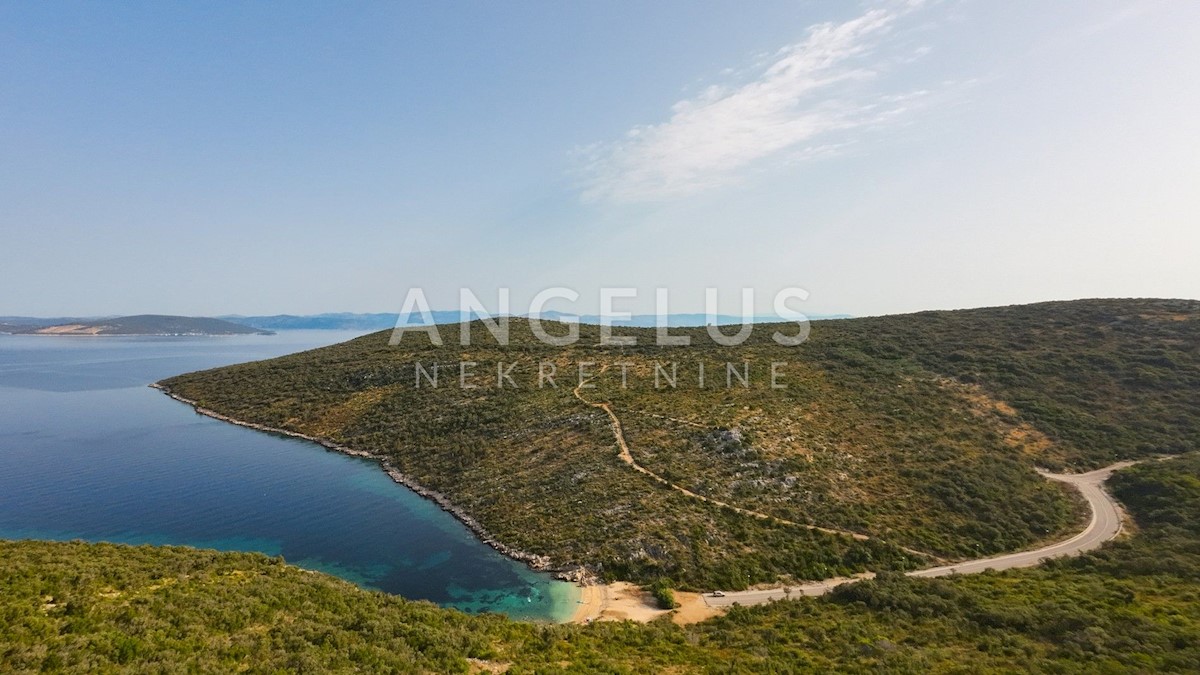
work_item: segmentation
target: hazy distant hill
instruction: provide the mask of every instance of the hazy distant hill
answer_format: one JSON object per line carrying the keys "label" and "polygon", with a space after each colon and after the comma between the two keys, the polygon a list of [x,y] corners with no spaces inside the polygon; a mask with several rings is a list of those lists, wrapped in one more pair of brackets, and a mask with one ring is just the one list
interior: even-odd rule
{"label": "hazy distant hill", "polygon": [[18,316],[0,316],[0,333],[12,333],[29,332],[35,328],[73,323],[90,323],[115,318],[111,316],[69,317],[40,317]]}
{"label": "hazy distant hill", "polygon": [[[245,316],[233,315],[219,317],[230,322],[259,329],[274,330],[357,330],[372,331],[395,327],[397,313],[324,313],[315,315],[291,315],[287,314],[264,316]],[[435,312],[435,320],[439,322],[444,321],[457,320],[457,312]]]}
{"label": "hazy distant hill", "polygon": [[[225,315],[203,321],[221,321],[258,330],[248,332],[288,330],[350,330],[373,331],[394,328],[398,317],[398,313],[351,313],[344,312],[309,315],[293,315],[287,314],[255,316]],[[182,317],[61,317],[46,318],[17,316],[0,316],[0,333],[34,333],[40,328],[81,325],[80,334],[89,334],[90,327],[147,318],[199,320]],[[678,313],[669,315],[667,323],[672,327],[699,327],[709,323],[704,313]],[[543,319],[556,321],[577,320],[583,324],[598,325],[601,316],[593,314],[576,316],[552,310],[541,313]],[[637,314],[626,320],[615,320],[613,325],[635,327],[653,327],[657,324],[655,314]],[[454,323],[461,319],[457,310],[438,310],[430,312],[435,324]],[[734,325],[742,322],[741,316],[717,315],[715,325]],[[224,330],[186,330],[178,332],[205,334],[235,334],[240,331]],[[813,320],[850,318],[844,314],[809,316]],[[780,321],[777,317],[755,316],[753,323],[767,323]],[[412,315],[410,323],[419,324],[419,315]],[[132,334],[120,332],[102,332],[94,334]],[[143,333],[139,328],[132,333]],[[147,334],[160,334],[157,330]],[[162,331],[169,334],[177,331]]]}
{"label": "hazy distant hill", "polygon": [[[738,325],[743,323],[742,316],[726,315],[716,315],[711,322],[705,313],[672,313],[667,316],[667,325],[671,327],[701,327],[709,324],[718,325]],[[540,313],[541,318],[562,321],[576,319],[582,324],[599,325],[601,316],[594,314],[574,316],[562,312],[549,311]],[[613,320],[612,325],[649,328],[657,326],[657,314],[634,314],[628,319]],[[776,316],[760,315],[751,317],[750,323],[760,324],[765,323],[777,323],[782,320]],[[852,318],[847,314],[821,314],[808,316],[809,320],[822,320]]]}
{"label": "hazy distant hill", "polygon": [[97,320],[80,321],[44,326],[11,326],[13,333],[47,335],[70,335],[91,336],[114,335],[215,335],[270,334],[270,332],[214,318],[155,315],[138,315]]}
{"label": "hazy distant hill", "polygon": [[[398,317],[397,313],[325,313],[316,315],[224,316],[220,318],[239,324],[256,328],[274,330],[321,329],[344,330],[380,330],[394,327]],[[675,327],[691,327],[704,326],[708,321],[704,313],[669,314],[668,325]],[[600,315],[582,315],[578,316],[556,311],[541,312],[541,318],[558,321],[577,319],[582,324],[600,324]],[[626,320],[615,320],[613,325],[638,327],[655,327],[657,316],[650,314],[637,314]],[[431,311],[434,323],[439,324],[460,322],[459,311]],[[720,325],[740,324],[742,320],[740,316],[718,315],[714,323]],[[809,318],[815,320],[841,318],[849,318],[848,314],[814,315]],[[777,317],[757,316],[752,319],[754,323],[779,322]],[[412,315],[411,323],[418,324],[420,316]]]}

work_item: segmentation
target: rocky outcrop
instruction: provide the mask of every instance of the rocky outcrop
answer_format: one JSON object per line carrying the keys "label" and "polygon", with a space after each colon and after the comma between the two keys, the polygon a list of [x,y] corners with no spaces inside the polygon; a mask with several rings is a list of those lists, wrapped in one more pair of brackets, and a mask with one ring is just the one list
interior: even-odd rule
{"label": "rocky outcrop", "polygon": [[586,586],[598,584],[600,580],[593,572],[582,566],[572,568],[558,571],[554,574],[554,578],[560,580],[575,583]]}

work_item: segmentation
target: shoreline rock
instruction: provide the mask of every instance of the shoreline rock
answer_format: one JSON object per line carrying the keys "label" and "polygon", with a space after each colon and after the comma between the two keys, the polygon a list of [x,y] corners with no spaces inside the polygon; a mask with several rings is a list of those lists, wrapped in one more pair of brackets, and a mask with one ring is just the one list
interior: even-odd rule
{"label": "shoreline rock", "polygon": [[191,406],[197,414],[244,427],[313,442],[328,450],[355,457],[375,460],[391,479],[420,496],[433,502],[468,528],[480,541],[501,554],[524,564],[535,571],[553,573],[555,579],[589,585],[596,582],[596,576],[584,566],[578,565],[554,567],[550,557],[522,551],[509,546],[498,540],[473,517],[443,494],[423,486],[391,464],[386,457],[335,443],[330,440],[301,433],[237,419],[200,405],[195,401],[179,395],[159,383],[151,383],[150,387],[158,390],[177,401]]}

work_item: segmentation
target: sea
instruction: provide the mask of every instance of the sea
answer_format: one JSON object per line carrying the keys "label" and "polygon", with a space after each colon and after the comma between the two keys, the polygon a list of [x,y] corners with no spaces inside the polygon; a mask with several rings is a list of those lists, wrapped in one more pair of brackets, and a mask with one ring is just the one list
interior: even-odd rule
{"label": "sea", "polygon": [[568,621],[579,603],[579,589],[503,556],[478,540],[467,528],[437,506],[391,480],[375,462],[334,453],[314,443],[248,429],[202,416],[147,385],[177,374],[307,350],[358,337],[359,331],[282,331],[275,335],[193,337],[0,335],[0,539],[83,540],[259,552],[284,558],[289,564],[338,576],[360,586],[475,613],[498,612],[520,620]]}

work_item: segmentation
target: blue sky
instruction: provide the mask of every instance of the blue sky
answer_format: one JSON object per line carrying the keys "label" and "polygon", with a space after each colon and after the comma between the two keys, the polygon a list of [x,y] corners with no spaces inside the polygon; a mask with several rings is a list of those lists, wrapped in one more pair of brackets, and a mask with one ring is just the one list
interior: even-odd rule
{"label": "blue sky", "polygon": [[761,312],[779,287],[805,287],[811,313],[870,314],[1100,296],[1200,297],[1200,114],[1200,4],[1192,2],[942,2],[243,3],[0,3],[0,314],[237,313],[397,311],[409,286],[423,287],[435,307],[453,308],[461,285],[484,297],[510,286],[516,308],[543,287],[568,286],[582,294],[574,311],[595,312],[601,285],[639,288],[633,311],[652,310],[655,286],[669,287],[672,311],[703,311],[704,287],[718,287],[731,304],[745,285],[757,289]]}

